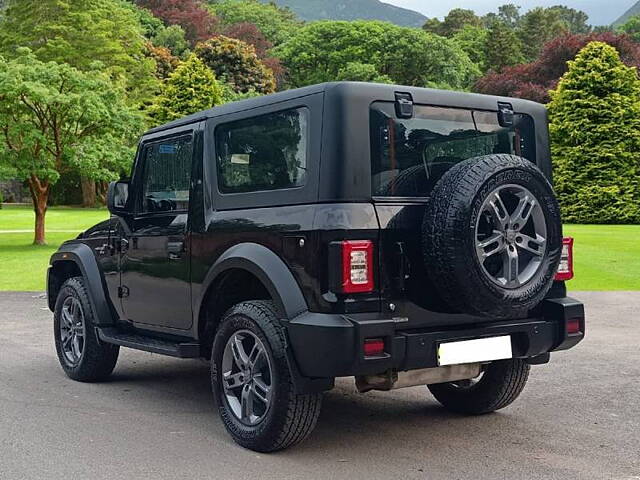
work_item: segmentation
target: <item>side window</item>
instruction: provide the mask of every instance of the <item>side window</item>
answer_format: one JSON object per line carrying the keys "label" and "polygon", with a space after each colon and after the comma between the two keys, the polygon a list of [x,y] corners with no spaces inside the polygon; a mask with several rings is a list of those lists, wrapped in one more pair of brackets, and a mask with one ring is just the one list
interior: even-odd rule
{"label": "side window", "polygon": [[216,150],[219,190],[223,193],[232,193],[275,190],[299,187],[305,185],[307,168],[309,112],[307,108],[298,108],[219,125],[215,131]]}
{"label": "side window", "polygon": [[188,210],[192,162],[193,144],[192,136],[188,135],[164,140],[146,145],[142,154],[143,166],[142,193],[141,209],[142,213],[176,211]]}

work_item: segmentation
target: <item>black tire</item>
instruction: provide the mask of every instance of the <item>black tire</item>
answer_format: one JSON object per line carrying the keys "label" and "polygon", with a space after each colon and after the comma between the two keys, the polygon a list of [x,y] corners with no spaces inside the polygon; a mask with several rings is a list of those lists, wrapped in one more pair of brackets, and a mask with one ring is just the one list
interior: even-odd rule
{"label": "black tire", "polygon": [[[116,365],[119,353],[119,346],[104,343],[99,340],[94,325],[94,316],[82,276],[66,280],[59,291],[54,310],[54,332],[55,346],[60,364],[67,376],[74,380],[82,382],[93,382],[103,380],[111,374]],[[83,324],[83,343],[78,362],[72,362],[65,353],[63,344],[61,327],[63,306],[67,300],[76,299],[82,314],[77,316],[79,324]]]}
{"label": "black tire", "polygon": [[[451,168],[436,185],[426,209],[423,224],[423,255],[428,274],[440,297],[453,308],[462,312],[496,319],[523,316],[541,302],[551,287],[559,264],[562,245],[562,230],[558,203],[550,183],[533,163],[523,158],[512,155],[498,154],[469,159]],[[492,281],[484,270],[476,254],[475,228],[485,200],[497,188],[508,185],[523,186],[536,198],[543,214],[547,233],[545,253],[535,274],[516,288],[507,288]]]}
{"label": "black tire", "polygon": [[410,197],[418,196],[423,192],[429,190],[429,180],[424,165],[420,164],[409,168],[400,172],[400,174],[392,179],[386,184],[381,187],[377,195],[387,196]]}
{"label": "black tire", "polygon": [[474,415],[486,414],[504,408],[516,400],[524,388],[529,375],[530,365],[521,359],[510,359],[492,362],[485,369],[480,379],[475,383],[465,386],[465,381],[428,385],[429,389],[436,399],[448,410],[458,413]]}
{"label": "black tire", "polygon": [[[234,306],[225,314],[214,340],[211,359],[211,378],[213,390],[221,418],[227,430],[236,442],[246,448],[260,452],[271,452],[284,449],[303,441],[314,430],[321,408],[322,394],[296,394],[286,356],[285,345],[285,333],[280,325],[275,307],[271,301],[247,301]],[[226,344],[233,334],[241,330],[248,330],[260,339],[264,346],[272,368],[271,384],[273,389],[271,402],[261,421],[255,425],[246,425],[233,412],[226,397],[222,381],[222,360]]]}

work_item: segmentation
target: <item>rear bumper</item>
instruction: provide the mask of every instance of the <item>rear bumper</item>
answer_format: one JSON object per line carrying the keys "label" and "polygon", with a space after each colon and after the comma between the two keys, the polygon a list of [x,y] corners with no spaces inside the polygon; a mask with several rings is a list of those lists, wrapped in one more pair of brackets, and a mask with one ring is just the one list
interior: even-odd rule
{"label": "rear bumper", "polygon": [[[438,366],[437,351],[439,343],[487,337],[510,335],[514,358],[531,358],[555,351],[572,348],[585,337],[584,305],[572,298],[546,299],[541,306],[539,316],[534,318],[454,326],[407,330],[405,325],[396,319],[375,318],[370,315],[343,315],[321,314],[308,312],[287,323],[288,335],[292,353],[301,375],[314,378],[326,378],[372,374],[380,373],[392,369],[401,371]],[[385,342],[385,354],[379,357],[372,358],[364,356],[363,345],[366,338],[383,338]],[[580,332],[572,334],[567,333],[567,321],[576,318],[580,319]]]}

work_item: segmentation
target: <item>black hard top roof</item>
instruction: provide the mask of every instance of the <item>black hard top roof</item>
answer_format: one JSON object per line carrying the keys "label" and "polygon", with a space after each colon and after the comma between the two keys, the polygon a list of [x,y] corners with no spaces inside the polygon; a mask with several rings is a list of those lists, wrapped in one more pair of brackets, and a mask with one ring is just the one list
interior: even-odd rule
{"label": "black hard top roof", "polygon": [[396,92],[407,92],[412,94],[415,101],[419,102],[421,98],[434,99],[433,104],[444,102],[453,107],[465,107],[493,109],[498,101],[503,101],[511,103],[517,111],[537,111],[544,110],[544,106],[540,104],[526,100],[506,97],[500,97],[464,92],[440,90],[425,88],[362,82],[329,82],[285,91],[225,104],[180,118],[147,131],[146,135],[224,115],[253,109],[331,90],[342,95],[348,95],[356,93],[360,96],[371,96],[371,101],[380,100],[393,100]]}

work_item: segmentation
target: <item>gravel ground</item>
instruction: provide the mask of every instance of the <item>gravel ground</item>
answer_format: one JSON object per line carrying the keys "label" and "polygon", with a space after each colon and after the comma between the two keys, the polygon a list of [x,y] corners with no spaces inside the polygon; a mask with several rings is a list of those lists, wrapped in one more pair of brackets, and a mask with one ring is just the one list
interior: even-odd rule
{"label": "gravel ground", "polygon": [[324,479],[328,478],[399,479],[640,479],[640,292],[573,293],[587,304],[588,338],[572,351],[555,353],[549,365],[533,367],[529,384],[518,401],[499,413],[478,417],[465,417],[447,413],[422,387],[358,395],[350,379],[339,380],[335,389],[326,394],[317,430],[303,445],[277,454],[261,455],[237,447],[223,429],[210,393],[207,365],[202,361],[174,359],[123,349],[112,380],[99,384],[80,384],[67,379],[57,364],[52,337],[52,320],[42,294],[1,292],[0,303],[0,479],[124,478],[137,479],[213,478],[220,479]]}

